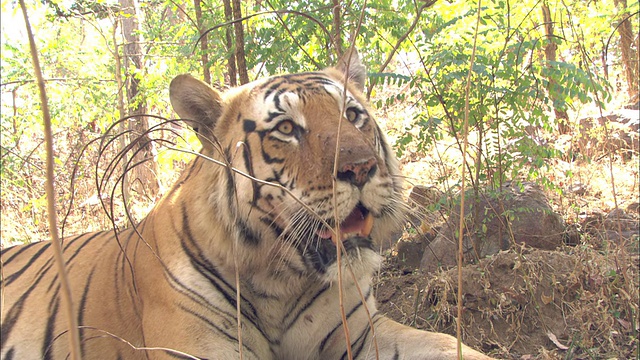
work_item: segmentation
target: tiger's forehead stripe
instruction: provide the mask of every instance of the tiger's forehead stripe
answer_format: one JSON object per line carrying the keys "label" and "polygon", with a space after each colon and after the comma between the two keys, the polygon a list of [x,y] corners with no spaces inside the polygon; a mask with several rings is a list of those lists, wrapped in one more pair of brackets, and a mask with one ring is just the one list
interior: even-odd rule
{"label": "tiger's forehead stripe", "polygon": [[[267,80],[263,83],[257,86],[254,90],[258,92],[263,92],[263,99],[266,101],[273,93],[280,94],[289,91],[298,93],[304,96],[309,93],[325,92],[330,94],[340,100],[344,89],[344,85],[340,83],[320,72],[307,72],[309,73],[282,75],[275,76]],[[348,96],[352,97],[348,90],[347,92]]]}
{"label": "tiger's forehead stripe", "polygon": [[256,87],[256,90],[261,91],[265,91],[265,98],[282,86],[286,86],[288,85],[293,86],[297,85],[304,88],[311,89],[317,88],[322,84],[333,81],[321,72],[308,72],[308,73],[280,75],[269,78],[263,83]]}
{"label": "tiger's forehead stripe", "polygon": [[320,72],[311,72],[302,74],[282,75],[273,77],[258,85],[254,89],[263,100],[266,106],[266,110],[262,118],[267,128],[272,128],[277,126],[278,121],[273,121],[284,115],[290,118],[303,128],[307,128],[306,120],[302,111],[303,106],[314,95],[323,94],[331,96],[335,101],[340,110],[343,111],[343,105],[357,102],[354,96],[346,89],[346,101],[342,98],[345,93],[344,85]]}
{"label": "tiger's forehead stripe", "polygon": [[[303,112],[304,104],[312,99],[313,95],[328,95],[335,99],[338,106],[342,108],[343,103],[342,98],[343,90],[343,85],[328,77],[322,73],[304,73],[306,74],[284,75],[278,76],[271,78],[255,87],[253,91],[255,92],[258,98],[262,98],[265,106],[261,117],[263,129],[271,129],[279,125],[279,120],[286,118],[291,120],[304,129],[307,129],[307,120]],[[353,98],[349,94],[349,99]]]}
{"label": "tiger's forehead stripe", "polygon": [[278,122],[273,120],[283,115],[297,123],[301,127],[306,128],[306,120],[300,104],[303,101],[297,93],[289,91],[279,91],[265,98],[265,105],[267,105],[266,114],[268,116],[263,117],[266,123],[270,125],[271,128],[277,126]]}
{"label": "tiger's forehead stripe", "polygon": [[349,103],[357,102],[353,96],[347,88],[346,93],[346,102],[343,98],[343,94],[345,94],[345,90],[343,85],[335,82],[331,82],[333,83],[324,85],[325,91],[332,96],[335,100],[339,108],[340,112],[344,111],[343,106],[351,104]]}

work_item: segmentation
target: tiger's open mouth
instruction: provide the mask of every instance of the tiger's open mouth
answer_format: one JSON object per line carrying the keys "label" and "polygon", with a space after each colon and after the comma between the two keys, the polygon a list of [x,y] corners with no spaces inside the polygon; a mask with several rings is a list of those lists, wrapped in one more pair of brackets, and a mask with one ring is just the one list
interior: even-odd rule
{"label": "tiger's open mouth", "polygon": [[330,229],[323,227],[315,232],[321,239],[331,239],[335,245],[338,240],[343,241],[353,236],[369,237],[373,226],[373,217],[367,209],[359,203],[339,226],[340,237],[335,236],[333,229]]}
{"label": "tiger's open mouth", "polygon": [[[333,230],[321,224],[315,232],[316,238],[306,250],[304,256],[317,271],[321,273],[325,273],[327,268],[336,261],[336,244],[340,240],[347,252],[360,248],[364,248],[373,249],[372,241],[370,237],[373,225],[373,215],[362,204],[358,204],[344,220],[340,224],[338,237]],[[333,221],[328,221],[329,225],[333,225]]]}

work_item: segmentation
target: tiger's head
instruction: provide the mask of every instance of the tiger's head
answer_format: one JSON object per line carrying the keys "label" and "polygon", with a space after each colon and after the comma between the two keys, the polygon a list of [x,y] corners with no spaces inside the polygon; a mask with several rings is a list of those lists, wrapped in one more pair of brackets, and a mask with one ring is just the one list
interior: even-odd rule
{"label": "tiger's head", "polygon": [[401,181],[396,160],[362,95],[366,73],[355,52],[350,58],[342,59],[337,66],[323,71],[275,76],[247,84],[222,94],[189,75],[180,75],[173,80],[170,87],[170,99],[175,111],[195,129],[203,146],[202,154],[229,165],[225,166],[208,162],[217,183],[208,195],[218,210],[213,221],[223,221],[236,242],[235,250],[241,269],[249,271],[267,267],[276,272],[291,271],[301,274],[313,274],[326,281],[335,279],[338,240],[343,244],[348,254],[342,261],[349,261],[353,269],[370,274],[379,262],[378,250],[402,225]]}

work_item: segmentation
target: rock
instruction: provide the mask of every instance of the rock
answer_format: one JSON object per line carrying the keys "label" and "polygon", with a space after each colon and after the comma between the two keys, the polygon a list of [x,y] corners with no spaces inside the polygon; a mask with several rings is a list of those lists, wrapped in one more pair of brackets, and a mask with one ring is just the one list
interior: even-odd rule
{"label": "rock", "polygon": [[604,220],[604,227],[609,230],[619,231],[620,230],[626,231],[627,230],[633,230],[638,231],[638,221],[634,217],[626,213],[623,209],[614,209],[608,213]]}
{"label": "rock", "polygon": [[640,103],[639,94],[635,94],[629,101],[627,105],[624,106],[624,109],[635,110],[640,110]]}
{"label": "rock", "polygon": [[581,220],[581,228],[588,232],[596,231],[603,227],[603,223],[605,216],[602,212],[593,212],[591,213],[582,213],[578,216]]}
{"label": "rock", "polygon": [[[515,183],[503,185],[501,191],[493,194],[487,193],[481,196],[479,202],[475,205],[470,191],[465,202],[466,231],[463,244],[465,256],[465,261],[474,260],[490,255],[509,248],[515,244],[524,244],[534,248],[550,250],[556,248],[562,244],[565,231],[562,218],[551,209],[546,198],[539,187],[532,183],[523,183],[521,188]],[[426,248],[421,261],[421,270],[432,271],[440,266],[447,267],[456,265],[458,239],[456,235],[460,216],[454,213],[449,218],[435,239]],[[473,220],[474,215],[478,216]]]}
{"label": "rock", "polygon": [[410,204],[417,207],[424,208],[431,206],[438,203],[442,199],[443,193],[434,186],[417,185],[412,188],[409,198]]}
{"label": "rock", "polygon": [[396,257],[399,269],[406,273],[410,273],[418,269],[420,266],[421,259],[427,244],[420,235],[419,236],[405,240],[400,240],[396,245],[396,250],[397,254]]}
{"label": "rock", "polygon": [[[638,237],[638,232],[634,230],[623,230],[620,232],[613,230],[608,229],[598,235],[601,235],[603,240],[621,245],[630,242],[634,239]],[[633,250],[633,247],[630,249]]]}
{"label": "rock", "polygon": [[640,215],[640,203],[638,202],[633,202],[628,205],[627,204],[626,211],[627,213],[631,213]]}
{"label": "rock", "polygon": [[[588,117],[579,120],[579,127],[580,135],[577,140],[577,146],[584,155],[592,155],[594,150],[599,151],[610,151],[617,152],[623,149],[626,153],[633,152],[637,153],[639,149],[639,145],[640,113],[636,110],[621,109],[602,117]],[[605,137],[604,125],[608,126],[609,139]]]}
{"label": "rock", "polygon": [[591,244],[598,248],[609,247],[611,243],[628,247],[630,251],[637,252],[637,239],[640,235],[640,221],[632,214],[627,213],[625,210],[618,208],[612,210],[607,214],[599,212],[594,212],[590,214],[581,214],[581,227],[591,240]]}

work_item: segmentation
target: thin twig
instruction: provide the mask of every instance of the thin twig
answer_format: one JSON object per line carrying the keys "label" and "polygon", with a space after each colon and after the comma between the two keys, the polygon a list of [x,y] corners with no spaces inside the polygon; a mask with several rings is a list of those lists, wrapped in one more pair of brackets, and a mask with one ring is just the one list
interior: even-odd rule
{"label": "thin twig", "polygon": [[334,229],[314,210],[301,200],[289,189],[280,184],[259,179],[238,169],[230,166],[232,165],[215,159],[193,150],[183,149],[171,146],[167,146],[167,149],[190,154],[203,158],[216,164],[227,168],[231,171],[255,182],[264,185],[271,186],[283,191],[289,195],[307,211],[319,220],[327,229],[331,229],[334,235],[336,234]]}
{"label": "thin twig", "polygon": [[[338,285],[339,304],[345,338],[346,355],[349,360],[353,359],[351,344],[350,333],[343,301],[344,297],[344,293],[342,277],[342,268],[341,253],[345,251],[340,234],[340,224],[338,215],[337,192],[337,176],[340,151],[341,129],[346,110],[347,88],[349,77],[351,58],[354,55],[355,49],[354,43],[363,21],[365,8],[367,4],[365,0],[359,20],[358,24],[351,39],[351,44],[349,49],[345,52],[346,56],[344,74],[343,101],[338,121],[332,181],[333,194],[332,198],[334,211],[335,225],[334,237],[336,246],[336,258]],[[360,289],[356,278],[351,268],[349,267],[358,292],[362,298],[362,302],[368,316],[372,331],[374,331],[370,314],[367,308],[366,302]],[[376,338],[372,336],[376,352],[376,360],[378,357],[378,350]]]}
{"label": "thin twig", "polygon": [[55,260],[58,271],[58,275],[60,282],[62,298],[62,304],[66,314],[69,328],[69,347],[71,360],[78,360],[81,358],[79,334],[77,320],[74,310],[70,288],[57,227],[57,220],[54,181],[53,138],[51,126],[51,121],[46,91],[34,38],[30,25],[24,0],[19,0],[22,10],[29,41],[32,61],[39,89],[44,126],[44,134],[46,145],[46,171],[47,179],[45,188],[47,197],[47,207],[49,228]]}
{"label": "thin twig", "polygon": [[[269,5],[276,14],[278,20],[287,33],[291,39],[296,45],[306,56],[314,65],[317,68],[321,68],[320,64],[316,61],[300,43],[295,35],[291,31],[282,17],[280,13],[277,12],[274,7],[269,0],[266,0],[267,5]],[[325,45],[328,51],[328,44]]]}
{"label": "thin twig", "polygon": [[[239,239],[236,235],[233,239],[233,249],[234,269],[236,292],[236,312],[237,330],[238,346],[239,360],[243,360],[243,341],[242,328],[241,297],[239,263],[238,255],[240,246],[238,243]],[[236,145],[236,153],[241,148],[247,151],[245,142],[238,142]],[[238,224],[239,211],[233,211],[234,223]],[[238,190],[236,186],[234,186],[234,194],[236,203],[240,203],[238,196]],[[230,161],[232,159],[225,159],[227,162],[227,168],[232,168]],[[252,168],[253,166],[250,162],[248,168]]]}
{"label": "thin twig", "polygon": [[200,358],[192,355],[175,349],[163,347],[151,347],[137,346],[128,341],[123,338],[105,330],[94,327],[88,326],[81,326],[82,329],[87,330],[91,330],[96,331],[102,334],[100,337],[108,336],[125,344],[135,351],[145,351],[143,352],[160,351],[172,355],[177,358],[182,358],[194,360],[203,360]]}
{"label": "thin twig", "polygon": [[458,273],[457,312],[457,321],[456,325],[457,345],[458,359],[463,360],[462,347],[462,330],[461,326],[462,320],[462,309],[463,305],[462,298],[462,280],[463,252],[464,227],[465,219],[464,215],[465,205],[465,169],[468,140],[469,112],[469,97],[471,81],[471,75],[473,71],[473,66],[475,58],[478,30],[480,24],[481,6],[481,0],[478,0],[477,9],[477,17],[474,34],[474,38],[472,51],[469,63],[469,70],[467,76],[465,90],[465,103],[464,114],[463,137],[463,147],[462,152],[463,160],[461,164],[461,193],[458,244]]}

